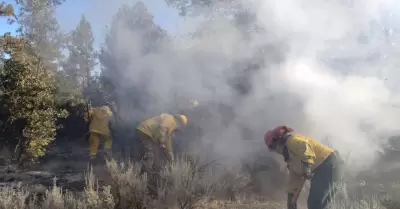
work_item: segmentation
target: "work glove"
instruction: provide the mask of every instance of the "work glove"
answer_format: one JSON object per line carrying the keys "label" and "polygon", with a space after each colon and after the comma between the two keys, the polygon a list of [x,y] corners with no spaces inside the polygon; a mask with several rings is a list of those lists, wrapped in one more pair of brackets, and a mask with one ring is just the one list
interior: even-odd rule
{"label": "work glove", "polygon": [[292,200],[294,196],[293,194],[289,193],[288,192],[287,199],[287,209],[297,209],[297,203],[292,204]]}
{"label": "work glove", "polygon": [[313,175],[312,171],[311,170],[311,164],[303,162],[303,177],[308,180],[312,179]]}

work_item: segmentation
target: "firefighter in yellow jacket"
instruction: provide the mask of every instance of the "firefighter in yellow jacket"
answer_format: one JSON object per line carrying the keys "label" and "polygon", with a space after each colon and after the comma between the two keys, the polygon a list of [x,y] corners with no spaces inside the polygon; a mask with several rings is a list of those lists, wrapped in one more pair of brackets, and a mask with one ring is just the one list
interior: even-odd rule
{"label": "firefighter in yellow jacket", "polygon": [[265,142],[269,149],[283,155],[289,171],[288,200],[288,209],[297,209],[297,199],[303,186],[305,180],[310,180],[311,185],[307,204],[309,209],[327,209],[337,190],[334,185],[342,180],[343,174],[343,167],[344,163],[338,153],[331,148],[326,146],[315,140],[299,134],[290,134],[294,130],[285,126],[280,126],[267,132],[264,137]]}
{"label": "firefighter in yellow jacket", "polygon": [[89,129],[90,134],[89,139],[90,146],[89,151],[90,159],[95,161],[99,146],[99,141],[101,137],[104,141],[104,149],[105,153],[108,157],[111,155],[112,141],[112,136],[111,132],[110,127],[113,122],[113,113],[110,108],[108,104],[103,106],[92,108],[89,110],[88,114],[85,118],[85,120],[90,122]]}
{"label": "firefighter in yellow jacket", "polygon": [[186,126],[188,122],[187,117],[181,114],[175,115],[164,113],[163,114],[153,117],[142,122],[137,126],[137,130],[139,139],[143,146],[144,152],[141,160],[142,164],[142,172],[148,173],[147,174],[149,182],[149,189],[153,194],[157,195],[157,187],[158,175],[162,167],[165,163],[174,161],[174,157],[172,143],[172,138],[176,130],[180,130]]}

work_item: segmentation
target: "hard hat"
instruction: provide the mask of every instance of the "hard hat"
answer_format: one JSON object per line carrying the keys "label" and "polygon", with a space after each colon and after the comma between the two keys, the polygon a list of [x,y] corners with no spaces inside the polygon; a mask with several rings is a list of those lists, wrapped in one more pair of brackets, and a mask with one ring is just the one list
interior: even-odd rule
{"label": "hard hat", "polygon": [[186,126],[188,122],[187,117],[185,115],[181,114],[180,114],[176,116],[178,117],[176,118],[179,118],[180,124],[182,127]]}
{"label": "hard hat", "polygon": [[273,140],[274,137],[275,139],[275,136],[273,132],[271,131],[267,131],[264,136],[264,140],[266,145],[269,147],[271,147]]}
{"label": "hard hat", "polygon": [[289,127],[285,126],[279,126],[267,132],[264,136],[264,140],[266,145],[267,145],[270,149],[275,142],[276,142],[276,140],[282,137],[288,133],[291,132],[293,132],[293,129]]}
{"label": "hard hat", "polygon": [[189,102],[194,109],[196,107],[200,105],[199,104],[198,100],[197,100],[191,99],[193,100],[189,100]]}
{"label": "hard hat", "polygon": [[114,110],[118,109],[117,108],[117,105],[115,101],[110,101],[112,102],[108,102],[108,106]]}
{"label": "hard hat", "polygon": [[110,108],[114,105],[110,102],[105,102],[104,101],[103,106],[106,106]]}

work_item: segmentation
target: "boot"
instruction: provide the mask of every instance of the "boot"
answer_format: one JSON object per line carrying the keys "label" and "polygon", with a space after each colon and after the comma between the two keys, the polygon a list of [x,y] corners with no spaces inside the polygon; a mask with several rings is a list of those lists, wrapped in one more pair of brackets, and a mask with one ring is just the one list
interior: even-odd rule
{"label": "boot", "polygon": [[107,160],[111,160],[112,158],[112,151],[110,150],[104,150],[104,155],[103,153],[104,159],[105,163]]}
{"label": "boot", "polygon": [[94,167],[98,164],[98,161],[96,156],[90,156],[89,162],[89,166]]}

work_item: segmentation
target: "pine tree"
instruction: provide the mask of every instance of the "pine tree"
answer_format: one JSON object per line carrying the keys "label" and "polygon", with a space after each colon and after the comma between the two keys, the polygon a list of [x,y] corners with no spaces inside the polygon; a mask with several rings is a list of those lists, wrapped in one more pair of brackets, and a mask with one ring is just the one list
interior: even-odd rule
{"label": "pine tree", "polygon": [[90,23],[86,19],[84,15],[82,15],[81,19],[75,30],[71,34],[71,41],[68,47],[69,51],[69,56],[67,62],[69,66],[65,69],[67,70],[69,75],[75,75],[77,79],[82,87],[88,87],[91,82],[92,78],[92,73],[96,64],[96,53],[93,46],[94,39],[93,34]]}
{"label": "pine tree", "polygon": [[[140,61],[146,54],[157,52],[162,44],[160,43],[167,38],[166,32],[161,27],[154,23],[153,18],[144,3],[139,1],[132,7],[125,6],[121,8],[115,16],[111,25],[103,47],[100,53],[99,58],[102,70],[102,80],[105,86],[110,88],[105,89],[110,97],[116,100],[117,105],[119,105],[119,109],[128,109],[132,111],[139,111],[134,115],[139,115],[141,108],[145,108],[149,102],[151,96],[149,93],[141,91],[143,84],[147,81],[140,81],[144,83],[131,83],[129,88],[121,86],[121,82],[129,71],[142,70],[133,63]],[[124,40],[120,39],[121,34],[126,33],[126,30],[136,35],[135,40],[140,40],[140,44],[132,46],[130,53],[121,50]],[[124,98],[126,107],[121,107],[122,103],[119,98]],[[124,31],[120,31],[123,26]],[[117,94],[118,90],[121,93]]]}
{"label": "pine tree", "polygon": [[18,17],[19,23],[22,27],[20,31],[25,38],[30,41],[31,45],[45,63],[45,67],[49,70],[57,71],[58,63],[62,58],[61,51],[64,41],[64,36],[59,31],[59,26],[55,17],[56,5],[62,1],[58,0],[53,1],[45,0],[17,0],[21,6],[20,12]]}
{"label": "pine tree", "polygon": [[61,101],[74,99],[83,98],[83,93],[90,91],[91,88],[95,88],[92,84],[97,82],[95,78],[92,74],[96,64],[97,54],[93,47],[94,41],[93,33],[90,24],[82,14],[81,20],[74,31],[71,32],[68,38],[67,47],[69,54],[67,58],[61,62],[62,69],[59,73],[60,80],[60,85],[62,85],[59,90],[62,95]]}

